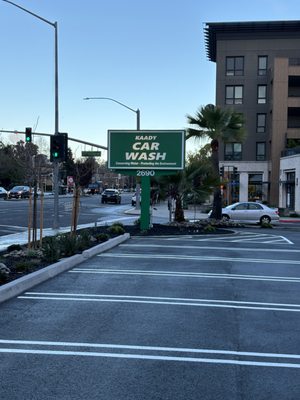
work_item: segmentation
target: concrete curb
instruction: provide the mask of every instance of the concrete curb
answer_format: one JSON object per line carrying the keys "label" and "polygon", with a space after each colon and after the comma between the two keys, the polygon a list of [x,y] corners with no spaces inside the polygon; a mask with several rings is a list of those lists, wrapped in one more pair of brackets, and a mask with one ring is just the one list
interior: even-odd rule
{"label": "concrete curb", "polygon": [[124,234],[109,240],[83,252],[82,254],[78,254],[61,260],[51,265],[8,283],[0,286],[0,304],[5,301],[8,300],[33,287],[68,270],[94,256],[110,249],[129,239],[131,234],[126,233]]}

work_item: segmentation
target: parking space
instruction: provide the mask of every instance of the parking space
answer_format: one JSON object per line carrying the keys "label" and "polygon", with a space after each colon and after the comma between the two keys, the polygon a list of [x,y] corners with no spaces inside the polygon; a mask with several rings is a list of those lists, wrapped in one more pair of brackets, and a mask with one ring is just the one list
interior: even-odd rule
{"label": "parking space", "polygon": [[[19,398],[42,399],[210,399],[295,399],[300,397],[300,354],[299,350],[300,310],[299,288],[300,282],[300,250],[294,243],[293,237],[267,234],[253,241],[253,234],[238,234],[214,237],[209,241],[204,237],[133,238],[109,251],[86,261],[75,268],[5,303],[0,306],[0,342],[1,378],[0,394],[9,399]],[[13,376],[19,376],[16,383]]]}

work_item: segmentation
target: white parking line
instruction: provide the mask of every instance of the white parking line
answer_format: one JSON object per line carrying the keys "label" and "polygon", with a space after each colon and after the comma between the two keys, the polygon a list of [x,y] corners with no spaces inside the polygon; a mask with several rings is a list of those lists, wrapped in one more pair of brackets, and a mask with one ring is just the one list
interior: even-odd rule
{"label": "white parking line", "polygon": [[243,280],[264,281],[268,281],[286,283],[300,283],[300,278],[296,277],[271,276],[259,275],[228,274],[208,273],[200,273],[184,271],[170,271],[144,270],[111,269],[87,268],[75,268],[67,272],[71,273],[100,274],[135,275],[147,276],[174,277],[203,278],[216,279],[224,279]]}
{"label": "white parking line", "polygon": [[300,265],[300,261],[296,260],[289,260],[267,259],[244,258],[234,257],[229,257],[207,256],[202,255],[196,256],[183,255],[175,254],[147,254],[131,253],[127,254],[119,253],[102,253],[96,257],[115,258],[124,258],[151,259],[149,260],[158,259],[186,260],[195,261],[212,261],[235,262],[252,263],[275,264],[296,265]]}
{"label": "white parking line", "polygon": [[[286,244],[295,244],[284,236],[268,234],[261,234],[250,232],[236,232],[235,234],[215,235],[216,236],[211,235],[208,237],[197,237],[193,236],[193,240],[200,242],[207,241],[223,241],[237,243],[249,242],[254,243],[261,243],[259,244],[267,243]],[[171,240],[176,240],[176,237],[168,239]],[[182,239],[189,239],[183,236]]]}
{"label": "white parking line", "polygon": [[[300,355],[296,354],[286,354],[266,353],[235,351],[230,350],[210,349],[180,348],[151,346],[122,345],[94,343],[61,342],[43,341],[8,340],[0,340],[0,343],[4,346],[0,348],[0,353],[13,354],[24,354],[43,355],[66,356],[95,357],[117,358],[177,362],[209,363],[218,364],[236,365],[268,367],[295,368],[300,368],[300,364],[292,361],[300,359]],[[210,358],[191,357],[189,354],[202,354],[209,355]],[[92,351],[88,349],[107,349],[111,352],[104,352]],[[252,361],[253,358],[263,359],[264,357],[265,361]],[[226,358],[226,356],[236,357],[237,359]],[[51,348],[43,350],[41,348],[46,346]],[[213,356],[220,356],[225,358],[212,358]],[[3,347],[11,344],[16,347]],[[19,345],[25,345],[27,348],[20,348]],[[135,353],[138,351],[146,352],[144,354]],[[280,360],[276,362],[270,361],[274,359]],[[67,348],[64,350],[58,350],[62,347]],[[123,350],[130,351],[126,353],[122,353]],[[35,346],[38,348],[30,348],[30,346]],[[69,350],[70,347],[75,350]],[[251,358],[248,361],[247,357]]]}
{"label": "white parking line", "polygon": [[[252,252],[258,252],[258,247],[244,248],[229,247],[229,246],[225,247],[205,246],[185,245],[181,245],[179,249],[194,249],[201,250],[226,251],[232,251],[234,250]],[[156,244],[141,244],[129,242],[127,243],[123,243],[118,246],[121,247],[126,247],[149,248],[171,248],[178,249],[178,245],[174,245],[162,244],[164,245]],[[290,253],[300,253],[300,250],[295,249],[269,248],[263,248],[262,251],[266,253],[267,252]]]}
{"label": "white parking line", "polygon": [[24,295],[18,296],[18,299],[35,300],[75,301],[96,302],[108,302],[131,303],[150,304],[184,306],[209,307],[222,308],[245,309],[249,310],[295,312],[300,312],[300,304],[272,303],[254,302],[208,299],[176,298],[162,297],[140,296],[114,295],[95,295],[85,294],[63,293],[50,293],[26,292]]}

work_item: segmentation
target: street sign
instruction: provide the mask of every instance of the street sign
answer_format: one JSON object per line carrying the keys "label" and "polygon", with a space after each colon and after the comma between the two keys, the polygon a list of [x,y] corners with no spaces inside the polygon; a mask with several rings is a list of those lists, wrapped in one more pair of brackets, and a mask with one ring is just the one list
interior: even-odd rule
{"label": "street sign", "polygon": [[101,156],[101,151],[82,151],[81,153],[82,157],[96,157]]}
{"label": "street sign", "polygon": [[112,169],[129,170],[181,170],[184,168],[185,148],[185,131],[181,130],[163,130],[157,131],[153,130],[139,131],[115,130],[108,130],[108,168]]}

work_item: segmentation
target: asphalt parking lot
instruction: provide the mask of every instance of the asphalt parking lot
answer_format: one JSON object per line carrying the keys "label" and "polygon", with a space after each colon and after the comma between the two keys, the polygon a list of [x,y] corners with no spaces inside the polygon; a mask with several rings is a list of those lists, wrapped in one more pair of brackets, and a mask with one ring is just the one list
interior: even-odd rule
{"label": "asphalt parking lot", "polygon": [[3,399],[151,399],[300,399],[300,360],[299,347],[300,315],[299,286],[300,282],[299,233],[290,234],[273,230],[266,232],[250,229],[240,231],[233,235],[153,238],[133,238],[104,253],[89,259],[57,277],[35,287],[0,305],[0,345],[1,373],[0,394]]}

